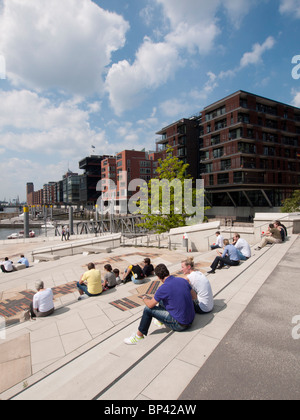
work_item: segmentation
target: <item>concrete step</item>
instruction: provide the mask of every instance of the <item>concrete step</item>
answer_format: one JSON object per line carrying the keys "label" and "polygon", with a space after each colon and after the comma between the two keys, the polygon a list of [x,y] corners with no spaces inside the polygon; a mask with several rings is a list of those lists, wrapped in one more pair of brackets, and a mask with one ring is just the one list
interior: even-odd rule
{"label": "concrete step", "polygon": [[297,235],[288,242],[264,249],[257,253],[249,260],[239,266],[221,270],[215,275],[210,277],[215,297],[215,309],[213,313],[202,316],[197,316],[192,328],[184,333],[174,333],[165,328],[159,329],[152,325],[148,337],[135,346],[124,345],[123,340],[137,330],[143,308],[138,308],[135,314],[104,334],[92,347],[88,346],[73,358],[66,359],[64,364],[59,364],[56,369],[41,380],[21,392],[13,398],[18,400],[83,399],[115,399],[117,394],[118,399],[160,399],[160,388],[164,385],[164,399],[176,399],[205,362],[210,354],[220,342],[266,279],[271,273],[297,237]]}

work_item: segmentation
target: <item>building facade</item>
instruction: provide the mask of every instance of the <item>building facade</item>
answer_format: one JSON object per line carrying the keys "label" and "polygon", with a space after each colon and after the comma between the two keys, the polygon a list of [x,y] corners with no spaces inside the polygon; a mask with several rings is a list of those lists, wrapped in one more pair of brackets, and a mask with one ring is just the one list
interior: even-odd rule
{"label": "building facade", "polygon": [[156,148],[157,152],[162,152],[163,156],[167,156],[165,152],[168,146],[173,149],[173,156],[178,158],[185,164],[189,164],[187,171],[194,179],[197,179],[199,166],[198,164],[199,158],[199,121],[197,117],[189,119],[182,119],[164,128],[155,134],[162,136],[156,140]]}
{"label": "building facade", "polygon": [[92,155],[85,158],[79,162],[79,169],[83,170],[84,172],[80,179],[79,200],[82,205],[87,206],[94,206],[97,201],[99,196],[99,192],[97,192],[97,185],[100,180],[102,176],[101,167],[101,162],[110,156],[105,155],[105,156]]}
{"label": "building facade", "polygon": [[80,186],[80,181],[81,175],[77,174],[79,173],[74,173],[70,171],[68,171],[63,177],[62,181],[63,189],[63,204],[69,205],[73,204],[79,204],[80,202],[80,192],[79,194]]}
{"label": "building facade", "polygon": [[284,199],[290,196],[295,189],[299,189],[300,175],[299,147],[300,143],[300,109],[243,91],[239,91],[205,108],[201,113],[200,124],[200,156],[199,177],[203,177],[205,183],[206,197],[209,205],[216,206],[279,207]]}
{"label": "building facade", "polygon": [[[136,188],[132,189],[128,188],[131,181],[143,179],[147,183],[153,178],[155,177],[158,159],[163,156],[161,153],[131,150],[124,150],[116,155],[116,157],[104,159],[101,164],[102,179],[106,179],[105,187],[103,186],[107,200],[114,199],[115,203],[116,211],[122,213],[126,212],[128,200],[137,192]],[[115,191],[113,191],[109,184],[112,181],[111,185],[115,185]]]}

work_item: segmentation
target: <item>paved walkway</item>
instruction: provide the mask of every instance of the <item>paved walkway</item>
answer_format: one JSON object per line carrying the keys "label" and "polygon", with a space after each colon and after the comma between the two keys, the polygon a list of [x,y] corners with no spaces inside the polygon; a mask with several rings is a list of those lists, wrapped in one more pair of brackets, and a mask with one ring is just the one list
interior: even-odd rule
{"label": "paved walkway", "polygon": [[[139,297],[143,293],[154,293],[157,286],[157,278],[150,278],[148,283],[138,287],[129,282],[96,298],[77,301],[78,293],[74,291],[57,297],[57,311],[51,317],[21,324],[8,328],[4,342],[0,340],[0,366],[2,374],[0,380],[0,398],[33,399],[114,399],[117,394],[119,399],[166,400],[179,398],[201,368],[205,367],[222,341],[277,265],[292,246],[300,246],[295,235],[288,242],[255,252],[251,259],[237,267],[222,270],[210,278],[215,296],[215,308],[213,313],[197,317],[192,328],[184,333],[174,333],[165,328],[157,329],[152,325],[148,337],[136,346],[125,346],[123,339],[137,329],[143,309],[143,303]],[[87,263],[93,260],[101,270],[105,263],[110,263],[122,271],[130,263],[142,263],[144,256],[150,256],[154,265],[164,262],[173,274],[180,273],[180,261],[186,257],[187,253],[153,249],[118,248],[112,254],[102,255],[65,257],[58,261],[39,264],[28,270],[11,274],[10,280],[6,275],[0,276],[1,301],[6,302],[26,290],[33,290],[35,281],[40,278],[45,281],[46,287],[58,288],[76,281],[86,269]],[[215,256],[215,252],[194,255],[199,269],[205,272]]]}
{"label": "paved walkway", "polygon": [[[299,260],[300,238],[298,239],[279,263],[250,303],[244,312],[182,394],[179,399],[210,400],[272,400],[276,399],[285,400],[300,400],[300,340],[293,339],[293,329],[295,330],[294,335],[299,337],[300,325],[300,264]],[[297,316],[298,328],[292,320]]]}

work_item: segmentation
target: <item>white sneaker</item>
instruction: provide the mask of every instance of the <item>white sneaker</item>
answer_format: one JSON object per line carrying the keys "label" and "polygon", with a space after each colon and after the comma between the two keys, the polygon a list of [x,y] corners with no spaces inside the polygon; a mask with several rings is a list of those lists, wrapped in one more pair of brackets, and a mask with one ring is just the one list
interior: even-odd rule
{"label": "white sneaker", "polygon": [[124,341],[124,343],[130,345],[134,345],[138,343],[140,341],[144,339],[144,337],[141,337],[139,336],[135,333],[133,333],[129,338],[125,338]]}
{"label": "white sneaker", "polygon": [[154,318],[153,321],[154,325],[160,328],[164,326],[164,324],[158,320]]}

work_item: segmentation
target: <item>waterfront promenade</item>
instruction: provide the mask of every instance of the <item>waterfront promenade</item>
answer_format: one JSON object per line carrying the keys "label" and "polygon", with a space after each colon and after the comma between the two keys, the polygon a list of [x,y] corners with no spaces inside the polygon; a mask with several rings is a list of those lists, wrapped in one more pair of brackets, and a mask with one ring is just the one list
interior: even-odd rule
{"label": "waterfront promenade", "polygon": [[[238,267],[226,268],[209,277],[215,297],[215,308],[213,313],[202,316],[198,315],[191,329],[183,333],[174,333],[165,328],[158,329],[152,325],[148,337],[136,346],[126,346],[122,340],[137,329],[143,308],[143,303],[140,297],[143,293],[153,294],[159,285],[155,277],[149,278],[146,284],[137,286],[130,282],[100,296],[78,302],[75,283],[86,269],[87,262],[94,261],[102,272],[104,264],[108,263],[122,271],[130,263],[140,263],[149,255],[154,265],[163,262],[168,266],[172,274],[180,274],[180,263],[189,253],[152,248],[116,248],[111,254],[77,255],[35,265],[29,269],[7,275],[0,273],[0,290],[2,310],[9,305],[17,311],[18,302],[30,297],[36,280],[44,280],[46,287],[54,288],[57,310],[53,316],[10,326],[6,331],[6,338],[0,341],[0,364],[1,370],[0,399],[90,399],[149,400],[206,399],[208,389],[210,398],[278,398],[278,392],[283,382],[281,398],[288,399],[299,398],[299,389],[290,389],[284,385],[290,378],[291,384],[299,383],[299,341],[292,338],[292,318],[297,315],[299,288],[294,276],[299,274],[299,235],[292,235],[287,242],[253,252],[253,257]],[[215,250],[200,254],[192,254],[199,270],[206,272],[215,255]],[[19,254],[19,244],[16,250],[5,248],[8,257]],[[249,359],[253,348],[261,349],[250,364]],[[254,384],[257,369],[261,372],[260,381]],[[262,378],[262,365],[268,370]],[[244,390],[240,394],[234,392],[239,387]],[[211,380],[209,374],[214,374],[215,384]],[[275,336],[281,348],[276,347]],[[231,379],[226,384],[226,376]],[[269,386],[266,393],[265,382]],[[20,315],[23,307],[19,306]],[[247,361],[242,355],[247,354]]]}

